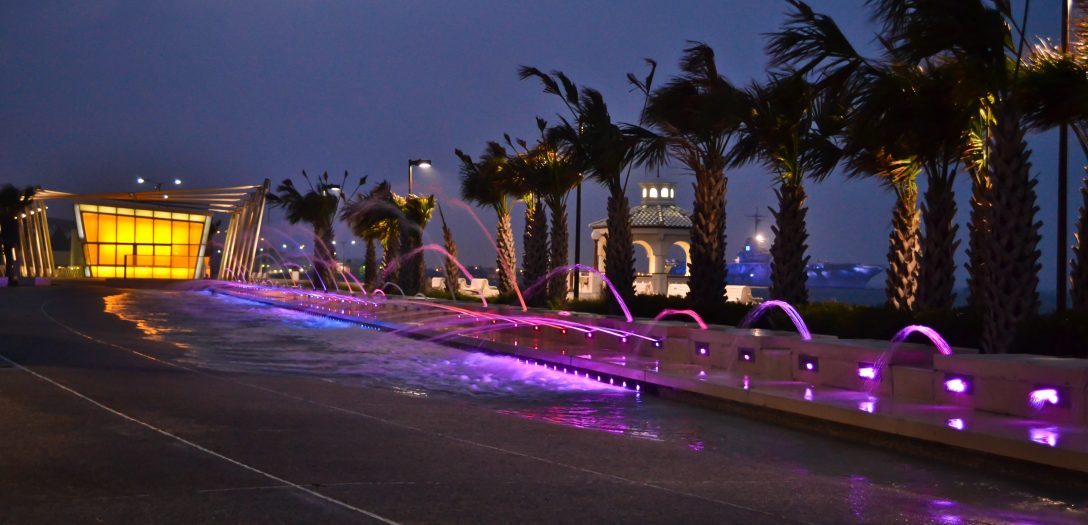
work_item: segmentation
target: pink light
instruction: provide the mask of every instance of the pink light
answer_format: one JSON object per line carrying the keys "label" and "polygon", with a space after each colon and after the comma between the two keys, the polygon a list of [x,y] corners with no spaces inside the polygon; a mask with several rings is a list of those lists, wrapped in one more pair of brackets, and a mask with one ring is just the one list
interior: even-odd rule
{"label": "pink light", "polygon": [[808,362],[806,363],[805,364],[805,368],[810,371],[813,370],[814,366],[812,362]]}
{"label": "pink light", "polygon": [[946,389],[950,392],[957,393],[964,393],[968,390],[969,384],[966,380],[959,378],[955,378],[944,381]]}
{"label": "pink light", "polygon": [[960,431],[964,430],[965,424],[963,420],[959,418],[955,418],[951,419],[948,419],[946,423],[949,427],[954,429]]}
{"label": "pink light", "polygon": [[813,392],[812,388],[806,388],[803,394],[803,399],[809,401],[813,400]]}
{"label": "pink light", "polygon": [[749,388],[749,378],[746,374],[746,376],[743,376],[742,385],[743,385],[743,389],[748,390]]}
{"label": "pink light", "polygon": [[942,355],[952,355],[953,352],[951,347],[941,335],[933,329],[927,326],[921,325],[908,325],[899,331],[892,339],[892,343],[899,343],[903,341],[910,335],[915,332],[920,333],[927,337],[936,347]]}
{"label": "pink light", "polygon": [[562,310],[557,312],[557,314],[561,316],[568,317],[572,315],[573,314],[569,311]]}
{"label": "pink light", "polygon": [[1040,388],[1032,391],[1029,395],[1029,402],[1033,408],[1037,410],[1043,408],[1046,404],[1059,405],[1060,399],[1057,389],[1051,388]]}
{"label": "pink light", "polygon": [[875,367],[871,366],[862,366],[857,369],[857,373],[858,377],[866,379],[876,379],[876,371]]}
{"label": "pink light", "polygon": [[664,309],[655,316],[654,320],[657,321],[667,316],[676,315],[686,315],[692,318],[697,323],[701,330],[707,330],[708,326],[700,316],[695,311],[688,309],[681,310],[675,309]]}
{"label": "pink light", "polygon": [[772,307],[776,307],[785,312],[792,322],[803,340],[811,340],[811,335],[803,319],[794,307],[788,303],[780,300],[769,300],[763,302],[749,313],[743,320],[741,324],[741,328],[748,328],[758,320],[765,313]]}
{"label": "pink light", "polygon": [[872,401],[864,401],[860,402],[858,406],[859,410],[869,413],[873,413],[875,409],[875,403]]}

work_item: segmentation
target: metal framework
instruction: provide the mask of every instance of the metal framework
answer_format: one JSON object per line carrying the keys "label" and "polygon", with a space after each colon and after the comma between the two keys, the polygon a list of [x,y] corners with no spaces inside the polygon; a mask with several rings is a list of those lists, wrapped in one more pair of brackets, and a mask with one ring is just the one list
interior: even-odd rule
{"label": "metal framework", "polygon": [[[18,276],[22,278],[45,277],[53,277],[55,268],[50,234],[48,225],[46,205],[37,197],[30,202],[26,210],[20,214],[16,222],[19,233],[20,242],[15,251],[14,257],[18,264]],[[0,263],[4,260],[7,254],[0,254]]]}
{"label": "metal framework", "polygon": [[227,280],[249,280],[254,266],[270,181],[266,179],[264,183],[258,190],[247,195],[243,202],[232,211],[224,244],[222,257],[217,278]]}
{"label": "metal framework", "polygon": [[259,185],[204,189],[179,189],[121,193],[75,194],[50,190],[41,190],[35,195],[30,207],[18,220],[20,231],[20,241],[16,254],[22,277],[52,277],[56,274],[45,202],[49,200],[66,199],[78,203],[116,201],[140,204],[174,210],[191,210],[229,214],[230,218],[220,266],[216,278],[249,280],[254,265],[270,180],[266,179]]}

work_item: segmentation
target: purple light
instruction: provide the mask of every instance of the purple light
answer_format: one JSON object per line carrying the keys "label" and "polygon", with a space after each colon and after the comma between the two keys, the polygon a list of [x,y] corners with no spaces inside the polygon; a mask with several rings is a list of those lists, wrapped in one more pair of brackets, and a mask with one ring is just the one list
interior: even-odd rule
{"label": "purple light", "polygon": [[964,430],[965,426],[963,419],[957,418],[953,418],[946,421],[947,426],[956,430],[960,431]]}
{"label": "purple light", "polygon": [[659,348],[661,348],[662,344],[661,340],[655,340],[654,343],[654,347]]}
{"label": "purple light", "polygon": [[858,377],[865,379],[876,379],[876,370],[874,366],[869,364],[862,364],[857,368],[857,373]]}
{"label": "purple light", "polygon": [[813,400],[813,392],[812,388],[806,388],[803,394],[803,399],[809,401]]}
{"label": "purple light", "polygon": [[1029,393],[1029,402],[1031,406],[1037,410],[1041,409],[1047,404],[1058,405],[1060,401],[1060,398],[1058,390],[1054,388],[1039,388]]}
{"label": "purple light", "polygon": [[708,355],[708,347],[704,345],[699,345],[698,350],[699,355],[704,356]]}
{"label": "purple light", "polygon": [[1029,434],[1031,441],[1051,447],[1056,447],[1060,436],[1056,431],[1054,427],[1050,427],[1046,428],[1034,428],[1029,430]]}
{"label": "purple light", "polygon": [[869,413],[873,413],[875,409],[875,401],[864,401],[860,402],[858,406],[859,410]]}
{"label": "purple light", "polygon": [[587,339],[591,339],[592,337],[592,332],[586,332],[586,337]]}
{"label": "purple light", "polygon": [[806,363],[805,364],[805,368],[810,371],[813,370],[814,366],[812,362],[808,362]]}
{"label": "purple light", "polygon": [[627,343],[628,341],[627,337],[625,336],[620,338],[622,343]]}
{"label": "purple light", "polygon": [[954,379],[949,379],[944,382],[947,391],[955,393],[966,393],[969,388],[969,382],[961,378],[952,378]]}

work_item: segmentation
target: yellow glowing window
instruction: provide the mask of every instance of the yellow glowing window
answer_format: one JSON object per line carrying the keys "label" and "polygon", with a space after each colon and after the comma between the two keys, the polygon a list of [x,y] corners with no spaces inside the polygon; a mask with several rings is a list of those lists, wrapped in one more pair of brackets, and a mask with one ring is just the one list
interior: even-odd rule
{"label": "yellow glowing window", "polygon": [[135,221],[133,217],[127,216],[119,216],[117,219],[117,243],[131,243],[135,242]]}
{"label": "yellow glowing window", "polygon": [[137,217],[135,220],[135,243],[148,244],[153,243],[153,220],[149,218]]}
{"label": "yellow glowing window", "polygon": [[100,242],[107,243],[112,243],[116,242],[116,225],[117,217],[113,215],[99,215],[99,223],[98,238]]}
{"label": "yellow glowing window", "polygon": [[170,236],[171,230],[171,221],[156,219],[154,222],[154,244],[170,244],[171,240]]}
{"label": "yellow glowing window", "polygon": [[187,244],[190,242],[189,237],[189,231],[187,222],[176,221],[172,223],[172,241],[174,245]]}

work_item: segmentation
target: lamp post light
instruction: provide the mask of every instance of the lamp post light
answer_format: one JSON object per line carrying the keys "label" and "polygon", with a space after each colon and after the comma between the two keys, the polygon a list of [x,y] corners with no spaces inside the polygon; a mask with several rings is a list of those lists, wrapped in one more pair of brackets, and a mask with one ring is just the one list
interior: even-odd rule
{"label": "lamp post light", "polygon": [[[155,185],[155,191],[161,191],[163,186],[167,183],[159,181],[151,181],[142,177],[137,177],[137,184],[141,184],[141,185],[146,183]],[[182,183],[182,179],[176,178],[172,181],[175,186],[180,186]]]}
{"label": "lamp post light", "polygon": [[415,159],[408,161],[409,170],[408,185],[408,193],[410,196],[413,192],[413,167],[427,168],[431,167],[431,161],[428,159]]}

